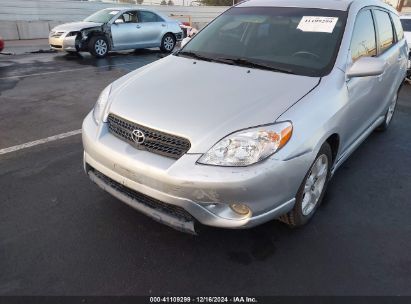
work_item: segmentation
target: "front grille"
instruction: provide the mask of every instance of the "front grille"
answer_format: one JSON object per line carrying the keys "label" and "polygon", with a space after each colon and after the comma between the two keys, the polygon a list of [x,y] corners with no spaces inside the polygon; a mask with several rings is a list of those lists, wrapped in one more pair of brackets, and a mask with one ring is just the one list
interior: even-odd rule
{"label": "front grille", "polygon": [[[190,148],[190,143],[187,139],[166,133],[143,126],[129,121],[119,117],[111,113],[108,117],[108,124],[109,130],[112,134],[129,143],[138,149],[148,151],[157,154],[177,159],[186,153]],[[143,143],[139,144],[134,141],[132,131],[138,130],[144,133],[145,139]]]}
{"label": "front grille", "polygon": [[125,195],[139,203],[144,205],[149,208],[157,210],[158,212],[165,213],[178,218],[183,221],[190,222],[194,221],[194,218],[184,209],[178,206],[173,205],[165,203],[161,201],[148,196],[144,194],[133,190],[115,181],[88,165],[87,170],[92,172],[101,180],[106,184],[110,186],[119,192]]}
{"label": "front grille", "polygon": [[51,44],[50,46],[54,48],[62,48],[62,46],[61,45],[57,45]]}

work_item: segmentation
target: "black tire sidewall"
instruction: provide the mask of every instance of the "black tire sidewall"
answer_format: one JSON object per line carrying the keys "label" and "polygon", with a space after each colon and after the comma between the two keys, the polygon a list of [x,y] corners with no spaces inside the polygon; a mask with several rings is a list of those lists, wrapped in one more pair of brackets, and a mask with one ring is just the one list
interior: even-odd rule
{"label": "black tire sidewall", "polygon": [[[332,159],[332,151],[330,146],[328,143],[324,143],[314,160],[308,171],[305,176],[300,186],[296,196],[296,202],[293,210],[293,214],[296,226],[301,226],[307,223],[312,217],[315,213],[318,208],[321,204],[326,191],[331,174],[331,170],[333,162]],[[310,214],[306,215],[302,214],[302,204],[304,192],[304,186],[313,166],[317,160],[321,155],[325,155],[328,160],[328,168],[326,180],[321,194],[319,199],[315,207]]]}
{"label": "black tire sidewall", "polygon": [[[173,51],[176,45],[176,39],[173,34],[167,33],[169,34],[165,34],[162,39],[160,49],[164,52],[169,53]],[[165,49],[164,44],[164,42],[167,37],[171,37],[173,40],[174,44],[172,49],[170,50]]]}
{"label": "black tire sidewall", "polygon": [[[103,36],[95,36],[91,38],[89,44],[89,50],[92,55],[98,58],[102,58],[106,56],[108,56],[107,55],[109,51],[109,44],[107,38]],[[105,54],[103,55],[97,54],[95,49],[95,45],[98,40],[104,40],[107,45],[107,50]]]}

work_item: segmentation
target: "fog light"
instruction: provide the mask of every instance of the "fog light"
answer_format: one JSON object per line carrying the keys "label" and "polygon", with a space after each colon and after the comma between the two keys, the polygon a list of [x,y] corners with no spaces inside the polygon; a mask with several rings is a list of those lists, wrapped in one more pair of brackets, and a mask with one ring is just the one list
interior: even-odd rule
{"label": "fog light", "polygon": [[234,204],[230,204],[230,208],[235,212],[238,214],[242,215],[246,215],[250,213],[251,211],[248,206],[244,205],[246,204],[236,203],[232,203]]}

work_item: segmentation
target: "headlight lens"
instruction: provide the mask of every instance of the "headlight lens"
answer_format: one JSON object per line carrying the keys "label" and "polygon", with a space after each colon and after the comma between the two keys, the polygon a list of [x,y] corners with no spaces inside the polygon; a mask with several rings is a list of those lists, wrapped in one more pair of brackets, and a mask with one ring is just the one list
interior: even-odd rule
{"label": "headlight lens", "polygon": [[198,163],[210,165],[223,166],[247,166],[258,162],[265,159],[283,147],[288,142],[291,137],[293,128],[291,122],[283,122],[275,124],[241,131],[232,134],[222,139],[198,160]]}
{"label": "headlight lens", "polygon": [[75,32],[69,32],[66,36],[66,37],[77,36],[77,34],[80,32],[77,31],[73,31]]}
{"label": "headlight lens", "polygon": [[108,99],[110,95],[111,89],[111,85],[109,85],[101,92],[99,97],[94,107],[93,112],[93,116],[96,123],[98,124],[101,122],[107,103]]}

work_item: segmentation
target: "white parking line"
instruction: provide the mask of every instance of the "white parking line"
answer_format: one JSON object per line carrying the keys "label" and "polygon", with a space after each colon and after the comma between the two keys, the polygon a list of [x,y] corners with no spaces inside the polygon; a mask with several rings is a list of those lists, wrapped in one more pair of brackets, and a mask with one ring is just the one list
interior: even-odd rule
{"label": "white parking line", "polygon": [[128,62],[126,63],[117,64],[113,65],[97,66],[96,66],[81,68],[74,69],[70,69],[58,71],[47,72],[41,73],[37,73],[21,75],[11,76],[1,77],[0,80],[15,78],[22,78],[34,76],[38,76],[54,74],[59,73],[69,72],[73,72],[82,70],[93,69],[99,69],[104,68],[115,67],[120,66],[134,64],[139,63],[141,62]]}
{"label": "white parking line", "polygon": [[18,151],[27,148],[39,145],[58,140],[62,139],[79,134],[81,133],[81,129],[77,129],[79,130],[70,131],[70,132],[63,133],[45,138],[18,145],[6,148],[0,150],[0,155]]}

